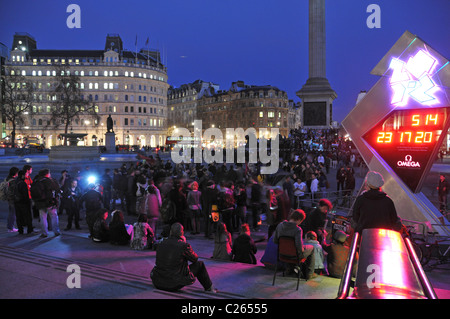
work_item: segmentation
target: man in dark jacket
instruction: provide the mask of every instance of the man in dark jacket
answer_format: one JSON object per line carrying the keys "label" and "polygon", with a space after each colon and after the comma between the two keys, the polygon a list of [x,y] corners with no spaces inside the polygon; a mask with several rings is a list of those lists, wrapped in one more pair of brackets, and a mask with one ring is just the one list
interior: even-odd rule
{"label": "man in dark jacket", "polygon": [[28,186],[25,181],[25,171],[21,170],[18,174],[17,180],[14,180],[15,185],[11,182],[9,188],[13,188],[14,194],[13,193],[15,211],[16,213],[16,218],[18,229],[19,234],[24,234],[24,226],[27,226],[27,233],[29,234],[33,232],[32,220],[31,209],[31,200],[29,197],[29,191]]}
{"label": "man in dark jacket", "polygon": [[72,221],[74,220],[76,229],[81,229],[80,224],[79,226],[80,216],[79,212],[80,208],[79,201],[82,194],[81,190],[78,186],[78,182],[75,178],[74,180],[70,181],[68,185],[64,189],[62,198],[65,199],[65,208],[67,212],[68,218],[68,222],[67,226],[64,230],[66,231],[71,229],[72,225]]}
{"label": "man in dark jacket", "polygon": [[[33,190],[34,188],[42,190],[42,194],[38,197],[33,198],[36,207],[39,211],[39,213],[41,224],[41,237],[48,237],[48,228],[47,215],[51,216],[52,229],[56,237],[60,235],[59,220],[57,212],[58,202],[58,197],[60,192],[60,188],[58,182],[51,177],[50,169],[42,169],[39,173],[37,179],[33,183],[31,189],[31,193],[33,197]],[[41,188],[37,185],[42,185],[42,188]]]}
{"label": "man in dark jacket", "polygon": [[325,230],[325,225],[327,218],[327,214],[333,207],[332,203],[326,198],[320,199],[317,207],[313,211],[309,213],[305,222],[304,225],[301,226],[304,232],[313,231],[317,234],[318,240],[320,243],[324,237],[323,231]]}
{"label": "man in dark jacket", "polygon": [[[169,238],[162,241],[158,246],[156,253],[156,259],[155,266],[152,270],[150,276],[154,286],[158,289],[169,291],[177,291],[185,286],[193,284],[197,278],[206,291],[216,292],[213,286],[206,268],[203,262],[198,260],[198,256],[193,250],[190,244],[186,243],[184,235],[184,227],[179,223],[174,223],[171,227]],[[191,262],[190,266],[187,262]]]}
{"label": "man in dark jacket", "polygon": [[353,210],[352,220],[354,225],[355,231],[361,233],[364,229],[373,228],[379,228],[397,230],[397,231],[401,229],[401,223],[396,211],[394,203],[391,198],[380,189],[384,184],[384,179],[380,173],[373,171],[367,173],[365,181],[368,190],[364,192],[356,199]]}
{"label": "man in dark jacket", "polygon": [[84,203],[86,211],[86,222],[88,226],[90,234],[90,238],[93,234],[93,227],[95,222],[97,218],[97,213],[102,206],[102,197],[99,192],[95,190],[95,184],[89,184],[89,189],[80,199],[80,208]]}

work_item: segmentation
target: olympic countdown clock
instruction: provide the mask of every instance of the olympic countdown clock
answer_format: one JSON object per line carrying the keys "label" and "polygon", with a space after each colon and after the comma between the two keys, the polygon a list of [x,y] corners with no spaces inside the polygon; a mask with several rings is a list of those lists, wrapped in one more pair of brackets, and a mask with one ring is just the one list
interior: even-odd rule
{"label": "olympic countdown clock", "polygon": [[422,185],[434,162],[440,147],[446,138],[450,123],[450,66],[449,61],[418,37],[406,31],[371,72],[381,77],[347,116],[342,123],[370,170],[375,170],[381,173],[385,180],[384,191],[393,199],[400,218],[434,224],[443,222],[442,215],[421,191]]}
{"label": "olympic countdown clock", "polygon": [[439,108],[408,110],[397,109],[392,112],[367,133],[362,137],[386,163],[394,172],[414,193],[419,191],[429,162],[434,160],[435,149],[439,149],[448,127],[448,114],[450,111],[450,107],[443,107]]}

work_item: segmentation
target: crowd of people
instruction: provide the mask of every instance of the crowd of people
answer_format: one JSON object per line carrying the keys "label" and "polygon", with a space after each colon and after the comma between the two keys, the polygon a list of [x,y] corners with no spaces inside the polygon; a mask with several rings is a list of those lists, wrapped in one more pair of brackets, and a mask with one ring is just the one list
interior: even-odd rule
{"label": "crowd of people", "polygon": [[[256,246],[250,232],[260,231],[263,216],[268,226],[267,241],[276,244],[279,236],[288,229],[300,229],[299,249],[303,256],[308,259],[305,278],[312,278],[321,264],[318,260],[322,259],[320,250],[314,249],[314,241],[319,242],[327,252],[331,251],[325,240],[324,219],[333,206],[327,198],[330,194],[330,168],[337,169],[336,182],[338,186],[334,192],[349,202],[355,188],[354,173],[363,163],[350,142],[338,136],[337,130],[292,130],[289,137],[280,139],[280,168],[278,173],[270,176],[260,174],[261,163],[249,164],[214,163],[206,165],[190,163],[175,164],[169,160],[164,161],[158,156],[130,163],[124,163],[119,167],[106,169],[100,173],[93,170],[88,166],[71,176],[67,170],[62,171],[59,178],[53,178],[49,169],[43,169],[32,179],[32,165],[26,165],[20,170],[16,167],[12,167],[6,180],[9,208],[8,229],[13,230],[16,221],[19,233],[33,232],[33,216],[39,220],[41,237],[47,237],[50,229],[57,237],[61,234],[58,217],[65,212],[68,216],[65,231],[81,228],[80,222],[83,212],[90,238],[95,242],[109,242],[116,245],[127,245],[136,250],[170,247],[165,243],[174,233],[178,239],[171,244],[189,250],[190,260],[196,262],[195,254],[185,244],[184,231],[194,236],[201,234],[211,240],[212,258],[252,264],[256,264]],[[210,290],[211,286],[203,265],[197,263],[196,273],[204,277],[205,290]],[[125,224],[124,215],[135,216],[135,223]],[[97,181],[88,180],[91,175],[97,175]],[[155,278],[160,274],[159,270],[154,270]],[[169,257],[157,257],[157,262]],[[341,244],[342,236],[335,240]]]}

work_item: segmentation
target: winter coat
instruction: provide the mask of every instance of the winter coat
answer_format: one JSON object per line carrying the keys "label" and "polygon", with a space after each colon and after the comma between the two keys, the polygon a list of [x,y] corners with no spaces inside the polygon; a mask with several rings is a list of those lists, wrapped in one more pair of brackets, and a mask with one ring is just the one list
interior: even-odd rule
{"label": "winter coat", "polygon": [[193,250],[190,244],[186,243],[182,238],[172,236],[167,239],[162,241],[157,248],[155,265],[151,272],[150,277],[155,287],[162,290],[176,290],[184,286],[193,284],[196,280],[194,275],[189,268],[188,262],[196,262],[198,259],[198,255]]}
{"label": "winter coat", "polygon": [[358,196],[354,205],[352,219],[355,225],[355,231],[361,233],[363,229],[374,228],[378,228],[400,230],[401,225],[395,207],[394,203],[390,197],[385,193],[379,189],[371,189]]}
{"label": "winter coat", "polygon": [[232,249],[233,261],[237,262],[253,264],[256,264],[256,259],[255,255],[257,251],[256,245],[253,240],[248,234],[245,233],[238,236],[234,241]]}

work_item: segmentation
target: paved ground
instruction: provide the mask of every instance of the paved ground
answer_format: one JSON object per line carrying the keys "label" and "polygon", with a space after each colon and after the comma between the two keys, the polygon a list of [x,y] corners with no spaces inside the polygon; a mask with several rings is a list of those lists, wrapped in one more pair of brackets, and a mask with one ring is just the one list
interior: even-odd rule
{"label": "paved ground", "polygon": [[[258,241],[257,265],[250,265],[212,260],[213,241],[205,238],[201,235],[187,235],[187,240],[205,263],[215,286],[220,290],[218,294],[204,293],[199,283],[185,288],[180,292],[170,293],[156,290],[149,279],[149,274],[155,262],[155,251],[135,251],[125,246],[114,246],[108,243],[94,243],[88,239],[87,226],[82,222],[82,230],[64,231],[60,237],[53,237],[52,231],[47,239],[39,238],[39,234],[29,235],[20,235],[16,233],[8,233],[6,229],[7,203],[0,202],[0,299],[108,299],[112,298],[123,299],[223,299],[284,299],[334,299],[337,295],[339,280],[324,276],[320,276],[307,282],[301,281],[299,291],[296,291],[296,278],[277,276],[276,285],[272,286],[273,271],[267,269],[259,262],[266,245],[265,241]],[[436,269],[426,272],[439,298],[450,299],[450,267],[442,270]],[[0,172],[7,171],[12,164],[20,167],[28,161],[37,169],[48,165],[45,156],[25,159],[9,158],[0,159]],[[79,266],[81,273],[81,288],[68,288],[67,281],[71,273],[67,271],[68,267],[75,264]],[[122,160],[134,161],[133,157],[122,156],[106,158],[100,164],[107,162],[110,167],[115,165],[120,166]],[[260,231],[252,234],[255,240],[264,239],[266,227]],[[429,178],[434,178],[438,171],[446,169],[447,165],[436,167]],[[61,215],[60,220],[61,230],[66,226],[66,215]],[[126,216],[125,222],[130,224],[135,221],[135,217]],[[54,163],[50,166],[59,172],[60,164]],[[77,166],[84,167],[85,163],[75,163],[71,167]],[[433,179],[427,192],[432,192],[432,183],[438,179]],[[363,178],[358,176],[357,181],[359,186]],[[336,173],[331,171],[329,177]],[[37,219],[33,223],[38,226]]]}

